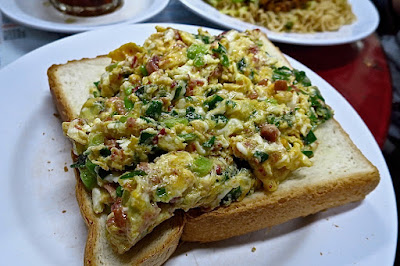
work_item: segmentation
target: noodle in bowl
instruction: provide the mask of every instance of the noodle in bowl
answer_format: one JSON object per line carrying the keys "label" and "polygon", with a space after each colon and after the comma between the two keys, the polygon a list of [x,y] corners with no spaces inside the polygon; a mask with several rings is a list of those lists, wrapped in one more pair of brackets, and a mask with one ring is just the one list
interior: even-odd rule
{"label": "noodle in bowl", "polygon": [[[210,4],[216,8],[222,13],[256,25],[262,26],[272,31],[277,32],[315,33],[316,32],[337,31],[344,25],[352,24],[356,19],[351,7],[347,0],[317,0],[307,1],[300,7],[293,8],[287,11],[278,11],[264,8],[260,1],[251,1],[245,0],[241,2],[236,2],[232,0],[205,0]],[[271,2],[279,2],[280,5],[285,4],[282,2],[294,2],[294,0],[272,0]],[[275,3],[269,3],[269,7]]]}

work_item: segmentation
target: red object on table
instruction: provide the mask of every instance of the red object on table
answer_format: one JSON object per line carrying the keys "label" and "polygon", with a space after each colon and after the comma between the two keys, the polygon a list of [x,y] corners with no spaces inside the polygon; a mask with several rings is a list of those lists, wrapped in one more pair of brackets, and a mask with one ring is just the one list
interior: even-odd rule
{"label": "red object on table", "polygon": [[358,113],[364,121],[374,136],[378,144],[382,148],[386,139],[390,122],[392,98],[392,86],[390,73],[385,55],[378,38],[374,33],[368,37],[360,41],[354,43],[335,46],[315,47],[278,44],[283,53],[285,53],[306,65],[323,78],[342,94]]}

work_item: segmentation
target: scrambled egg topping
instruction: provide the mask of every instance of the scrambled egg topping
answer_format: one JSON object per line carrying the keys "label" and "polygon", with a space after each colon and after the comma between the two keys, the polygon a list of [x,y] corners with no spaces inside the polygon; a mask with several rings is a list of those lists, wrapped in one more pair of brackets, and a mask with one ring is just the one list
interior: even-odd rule
{"label": "scrambled egg topping", "polygon": [[232,30],[214,37],[200,29],[197,35],[170,28],[157,27],[157,32],[149,37],[142,47],[130,42],[111,52],[112,63],[91,89],[92,96],[83,106],[79,118],[62,124],[65,134],[74,141],[74,150],[79,157],[73,167],[79,168],[81,178],[87,189],[92,190],[93,208],[96,213],[106,212],[108,216],[106,225],[109,240],[119,253],[126,251],[161,222],[171,217],[176,209],[201,208],[206,211],[241,199],[258,189],[274,191],[290,172],[300,167],[311,165],[310,159],[317,143],[313,131],[317,125],[330,118],[333,114],[316,88],[302,71],[292,70],[269,54],[263,41],[264,35],[256,30],[241,33]]}

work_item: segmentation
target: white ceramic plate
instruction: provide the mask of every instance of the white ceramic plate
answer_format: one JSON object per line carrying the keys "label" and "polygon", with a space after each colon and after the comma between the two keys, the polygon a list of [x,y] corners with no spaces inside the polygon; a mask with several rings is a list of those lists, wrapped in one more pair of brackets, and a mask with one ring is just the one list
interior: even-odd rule
{"label": "white ceramic plate", "polygon": [[66,33],[73,33],[91,30],[101,27],[118,24],[130,24],[144,21],[154,16],[163,10],[168,4],[170,0],[124,0],[122,6],[112,13],[94,17],[81,17],[64,14],[55,9],[48,0],[0,0],[0,9],[6,16],[19,23],[26,26],[42,30]]}
{"label": "white ceramic plate", "polygon": [[[65,63],[69,60],[100,55],[131,41],[141,44],[154,30],[155,24],[137,24],[82,33],[51,43],[28,54],[0,70],[2,94],[0,101],[2,120],[0,135],[2,142],[0,171],[3,175],[0,190],[0,200],[2,204],[0,250],[2,265],[82,265],[83,253],[87,233],[76,202],[74,190],[75,180],[73,172],[67,168],[71,163],[70,153],[71,145],[62,133],[60,120],[54,115],[56,111],[49,90],[46,70],[53,64]],[[289,58],[295,68],[305,70],[314,84],[318,85],[327,102],[336,110],[335,116],[357,145],[380,171],[381,181],[378,187],[360,203],[351,204],[304,218],[300,218],[281,225],[224,241],[208,244],[182,244],[166,265],[282,265],[343,265],[347,264],[368,265],[393,265],[397,236],[397,218],[394,193],[390,176],[383,157],[373,137],[359,116],[338,92],[308,68]],[[196,33],[196,27],[176,24],[167,25]],[[210,29],[213,34],[220,32]]]}
{"label": "white ceramic plate", "polygon": [[229,29],[233,29],[242,30],[258,28],[265,32],[272,41],[284,43],[303,45],[313,45],[317,46],[326,45],[335,45],[353,42],[361,39],[371,34],[377,27],[379,23],[379,15],[374,5],[368,0],[348,0],[352,7],[353,11],[357,17],[357,21],[355,23],[341,27],[337,32],[328,32],[308,34],[290,33],[279,33],[271,31],[263,27],[248,23],[232,17],[223,14],[208,4],[203,0],[179,0],[188,8],[204,18]]}

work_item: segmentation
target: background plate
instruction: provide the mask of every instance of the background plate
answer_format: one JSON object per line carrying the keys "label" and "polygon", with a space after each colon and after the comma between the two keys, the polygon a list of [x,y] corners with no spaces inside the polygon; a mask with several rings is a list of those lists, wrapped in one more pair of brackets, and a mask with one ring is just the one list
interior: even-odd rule
{"label": "background plate", "polygon": [[[60,120],[54,115],[56,111],[49,90],[46,70],[53,64],[65,63],[69,60],[95,56],[106,53],[129,41],[141,44],[154,31],[155,24],[138,24],[87,32],[65,38],[35,50],[0,70],[0,78],[4,95],[0,98],[0,107],[3,114],[0,136],[2,140],[2,148],[0,170],[3,174],[0,189],[0,200],[3,204],[0,226],[2,230],[0,241],[1,262],[5,265],[82,265],[84,248],[87,232],[76,202],[74,189],[75,181],[73,171],[67,167],[71,164],[70,151],[71,145],[62,133]],[[166,265],[263,265],[267,262],[272,265],[393,265],[397,236],[397,218],[394,193],[387,167],[376,142],[359,116],[338,92],[313,72],[295,60],[288,58],[294,67],[305,71],[313,83],[319,87],[328,104],[334,108],[336,118],[365,155],[380,171],[381,181],[377,188],[362,202],[350,204],[303,218],[296,219],[281,225],[224,241],[207,244],[182,244]],[[198,27],[174,24],[167,25],[195,33]],[[220,31],[210,30],[214,35]]]}
{"label": "background plate", "polygon": [[110,25],[120,24],[128,24],[140,22],[150,18],[162,11],[167,5],[170,0],[123,0],[122,6],[112,13],[94,17],[82,17],[67,15],[60,12],[53,7],[48,0],[0,0],[0,9],[6,16],[23,25],[42,30],[67,33],[76,33]]}
{"label": "background plate", "polygon": [[346,25],[342,27],[337,31],[333,32],[327,32],[307,34],[291,33],[279,33],[271,31],[263,27],[248,23],[232,17],[223,14],[202,0],[180,0],[186,7],[208,20],[230,29],[231,28],[243,31],[247,29],[259,28],[267,34],[270,40],[277,42],[302,45],[313,45],[317,46],[324,45],[335,45],[353,42],[361,39],[371,34],[377,27],[379,23],[379,15],[374,5],[368,0],[348,0],[351,5],[353,11],[357,17],[357,21],[350,25]]}

